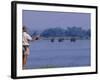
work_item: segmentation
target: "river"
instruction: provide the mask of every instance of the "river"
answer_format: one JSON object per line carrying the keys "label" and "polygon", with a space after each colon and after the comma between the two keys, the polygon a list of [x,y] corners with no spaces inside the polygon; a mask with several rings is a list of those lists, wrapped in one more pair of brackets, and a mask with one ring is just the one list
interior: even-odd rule
{"label": "river", "polygon": [[65,40],[62,42],[58,42],[57,40],[53,42],[52,42],[49,40],[36,40],[38,41],[31,42],[30,45],[30,55],[28,57],[27,64],[25,65],[25,69],[29,69],[44,68],[50,68],[65,67],[73,67],[86,66],[90,66],[91,64],[90,65],[91,61],[90,63],[91,60],[90,59],[91,55],[90,52],[91,54],[90,50],[91,52],[90,48],[91,44],[90,46],[90,40],[77,40],[74,42],[69,41],[71,40]]}

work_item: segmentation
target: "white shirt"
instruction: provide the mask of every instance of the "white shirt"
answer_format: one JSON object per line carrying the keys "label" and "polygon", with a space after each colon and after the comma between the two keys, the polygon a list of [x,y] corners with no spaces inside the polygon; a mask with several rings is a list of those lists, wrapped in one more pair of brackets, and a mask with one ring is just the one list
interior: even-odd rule
{"label": "white shirt", "polygon": [[32,38],[28,33],[24,32],[23,31],[22,38],[23,45],[29,45],[29,41],[33,40],[32,39]]}

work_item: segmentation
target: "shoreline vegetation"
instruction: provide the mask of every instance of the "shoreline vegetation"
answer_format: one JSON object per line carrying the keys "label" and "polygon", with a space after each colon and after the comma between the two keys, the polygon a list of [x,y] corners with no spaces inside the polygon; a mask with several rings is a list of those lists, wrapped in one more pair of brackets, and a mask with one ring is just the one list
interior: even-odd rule
{"label": "shoreline vegetation", "polygon": [[76,41],[77,40],[86,40],[86,39],[90,40],[91,36],[91,32],[90,29],[83,29],[80,27],[72,26],[74,27],[68,27],[65,29],[60,27],[52,28],[48,28],[41,31],[35,30],[29,30],[29,34],[32,36],[40,35],[41,39],[46,40],[51,40],[51,42],[54,42],[54,40],[58,40],[60,42],[64,40]]}

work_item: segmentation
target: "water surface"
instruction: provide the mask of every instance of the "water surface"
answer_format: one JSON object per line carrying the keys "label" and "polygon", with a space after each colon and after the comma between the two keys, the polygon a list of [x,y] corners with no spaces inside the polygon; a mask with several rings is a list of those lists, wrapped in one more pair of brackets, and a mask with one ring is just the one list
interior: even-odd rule
{"label": "water surface", "polygon": [[50,42],[50,40],[38,40],[34,42],[31,42],[30,45],[30,55],[28,56],[28,60],[26,66],[25,64],[25,69],[43,68],[49,68],[64,67],[73,67],[86,66],[90,66],[90,40],[78,40],[75,42],[70,42],[70,40],[66,40],[62,42],[58,42],[57,40],[54,42]]}

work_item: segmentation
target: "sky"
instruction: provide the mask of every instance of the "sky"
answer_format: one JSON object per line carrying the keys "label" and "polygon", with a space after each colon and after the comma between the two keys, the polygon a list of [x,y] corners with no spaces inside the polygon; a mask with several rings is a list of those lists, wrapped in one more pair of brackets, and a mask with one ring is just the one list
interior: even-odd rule
{"label": "sky", "polygon": [[80,13],[66,12],[60,12],[46,11],[41,11],[27,10],[23,10],[22,17],[23,20],[22,21],[23,25],[32,30],[43,30],[48,28],[52,28],[59,27],[66,29],[68,27],[74,27],[72,26],[82,27],[84,29],[89,29],[91,25],[89,24],[91,24],[90,21],[91,20],[90,17],[90,13]]}

